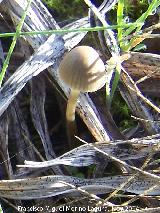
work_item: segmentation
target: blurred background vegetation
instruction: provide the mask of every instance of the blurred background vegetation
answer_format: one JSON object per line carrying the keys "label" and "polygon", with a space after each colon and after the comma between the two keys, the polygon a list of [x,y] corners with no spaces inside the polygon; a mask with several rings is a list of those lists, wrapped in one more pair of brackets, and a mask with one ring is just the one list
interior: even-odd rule
{"label": "blurred background vegetation", "polygon": [[75,19],[83,17],[85,15],[87,15],[88,10],[84,1],[80,0],[43,0],[43,2],[47,5],[51,12],[55,14],[54,17],[54,18],[59,20],[60,21],[68,19]]}
{"label": "blurred background vegetation", "polygon": [[[50,10],[58,16],[54,18],[58,18],[60,20],[64,20],[64,18],[67,19],[78,18],[82,17],[88,13],[88,9],[86,5],[83,0],[43,0],[43,2],[47,5]],[[147,10],[149,4],[149,0],[125,0],[125,15],[130,17],[132,19],[137,19],[141,14]],[[92,3],[97,7],[104,1],[102,0],[92,0]],[[114,16],[113,19],[115,18]]]}

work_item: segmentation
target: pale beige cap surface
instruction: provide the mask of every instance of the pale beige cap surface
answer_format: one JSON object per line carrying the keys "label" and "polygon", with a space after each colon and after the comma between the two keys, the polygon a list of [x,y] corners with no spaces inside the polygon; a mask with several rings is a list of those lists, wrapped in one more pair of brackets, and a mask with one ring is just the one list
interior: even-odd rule
{"label": "pale beige cap surface", "polygon": [[91,47],[87,46],[79,46],[69,51],[71,52],[67,53],[63,59],[60,64],[59,71],[59,75],[60,79],[72,89],[77,90],[79,90],[83,92],[92,92],[96,91],[104,86],[106,82],[106,74],[105,67],[103,62],[100,58],[98,53]]}

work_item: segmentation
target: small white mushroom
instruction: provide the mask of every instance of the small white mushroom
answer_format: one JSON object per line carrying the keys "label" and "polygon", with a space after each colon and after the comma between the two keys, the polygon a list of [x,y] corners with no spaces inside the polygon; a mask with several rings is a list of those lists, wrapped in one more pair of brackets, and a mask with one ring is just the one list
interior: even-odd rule
{"label": "small white mushroom", "polygon": [[81,92],[93,92],[98,90],[104,86],[106,82],[106,75],[105,66],[98,53],[92,47],[86,46],[79,46],[69,51],[71,52],[67,53],[61,62],[59,68],[59,76],[62,81],[71,88],[70,95],[68,101],[66,113],[66,119],[68,124],[68,128],[69,132],[72,132],[70,136],[68,137],[72,140],[75,134],[75,127],[74,130],[70,127],[75,123],[75,112],[77,100],[80,93]]}

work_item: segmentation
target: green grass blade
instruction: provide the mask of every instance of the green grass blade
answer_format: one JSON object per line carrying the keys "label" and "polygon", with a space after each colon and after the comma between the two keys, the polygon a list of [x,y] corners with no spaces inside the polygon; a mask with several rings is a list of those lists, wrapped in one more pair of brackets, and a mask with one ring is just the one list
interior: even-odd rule
{"label": "green grass blade", "polygon": [[[145,23],[146,18],[154,12],[152,11],[155,11],[160,4],[160,0],[156,1],[158,0],[153,0],[149,6],[146,12],[141,15],[136,21],[135,23],[137,24],[138,23]],[[141,26],[135,27],[137,26],[132,25],[134,26],[129,27],[124,34],[123,37],[127,36],[132,32],[133,32],[134,29],[135,31],[135,33],[140,31],[143,25]],[[135,38],[134,38],[132,39],[131,39],[129,43],[126,45],[122,47],[123,51],[129,51],[132,47],[132,45],[135,40]]]}
{"label": "green grass blade", "polygon": [[[108,85],[106,85],[106,100],[109,107],[111,106],[111,103],[115,92],[120,78],[121,69],[120,66],[117,65],[115,69],[115,74],[111,88],[110,92],[109,90],[108,92]],[[124,23],[124,19],[123,15],[124,11],[124,0],[119,0],[118,4],[117,13],[117,25],[123,25]],[[123,28],[118,28],[118,41],[121,41],[123,37]],[[123,42],[120,42],[120,48],[123,44]]]}
{"label": "green grass blade", "polygon": [[[62,34],[62,35],[66,33],[77,32],[81,33],[82,32],[86,32],[101,31],[109,29],[127,28],[133,25],[135,26],[135,25],[134,23],[127,23],[129,24],[115,25],[105,27],[101,26],[103,27],[98,26],[100,27],[89,27],[85,28],[69,29],[61,29],[51,30],[37,31],[23,32],[19,32],[19,36],[32,35],[36,35],[40,34],[42,35],[46,34],[47,35],[58,34]],[[11,33],[0,33],[0,38],[3,37],[14,37],[16,33],[12,32],[14,33],[9,32]],[[139,23],[136,26],[140,26],[143,24]]]}
{"label": "green grass blade", "polygon": [[[118,4],[117,13],[117,25],[123,25],[124,22],[123,19],[124,3],[124,0],[119,0]],[[123,34],[123,29],[122,28],[118,28],[118,41],[122,40]]]}
{"label": "green grass blade", "polygon": [[25,10],[17,27],[16,30],[15,34],[14,34],[12,42],[7,55],[5,60],[4,61],[4,62],[1,73],[0,74],[0,87],[1,87],[5,74],[9,64],[10,59],[16,44],[17,39],[20,35],[21,30],[26,16],[29,8],[31,4],[32,0],[29,0]]}
{"label": "green grass blade", "polygon": [[[135,23],[137,24],[140,23],[144,23],[147,17],[152,14],[153,11],[157,9],[156,8],[160,5],[160,0],[156,1],[158,0],[153,0],[149,6],[146,12],[141,15],[136,21]],[[141,29],[142,25],[141,27],[137,27],[137,30],[136,27],[134,25],[130,27],[128,28],[130,29],[127,29],[123,36],[125,36],[123,37],[127,36],[136,29],[136,33],[137,32]]]}
{"label": "green grass blade", "polygon": [[111,91],[110,102],[112,102],[114,94],[115,94],[116,89],[118,85],[119,80],[120,80],[121,66],[119,66],[117,65],[115,69],[115,74],[112,85]]}

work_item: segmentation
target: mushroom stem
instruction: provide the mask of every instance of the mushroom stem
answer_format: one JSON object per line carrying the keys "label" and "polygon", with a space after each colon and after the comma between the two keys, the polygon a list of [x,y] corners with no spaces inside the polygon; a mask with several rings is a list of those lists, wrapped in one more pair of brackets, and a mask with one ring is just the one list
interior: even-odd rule
{"label": "mushroom stem", "polygon": [[71,89],[70,95],[68,100],[66,113],[67,127],[67,133],[69,141],[70,148],[75,148],[76,144],[75,146],[75,135],[77,134],[77,130],[75,120],[75,113],[77,101],[78,97],[80,93],[80,91]]}
{"label": "mushroom stem", "polygon": [[66,117],[67,121],[75,121],[75,111],[78,97],[80,93],[80,91],[71,89],[70,95],[68,100],[66,113]]}

